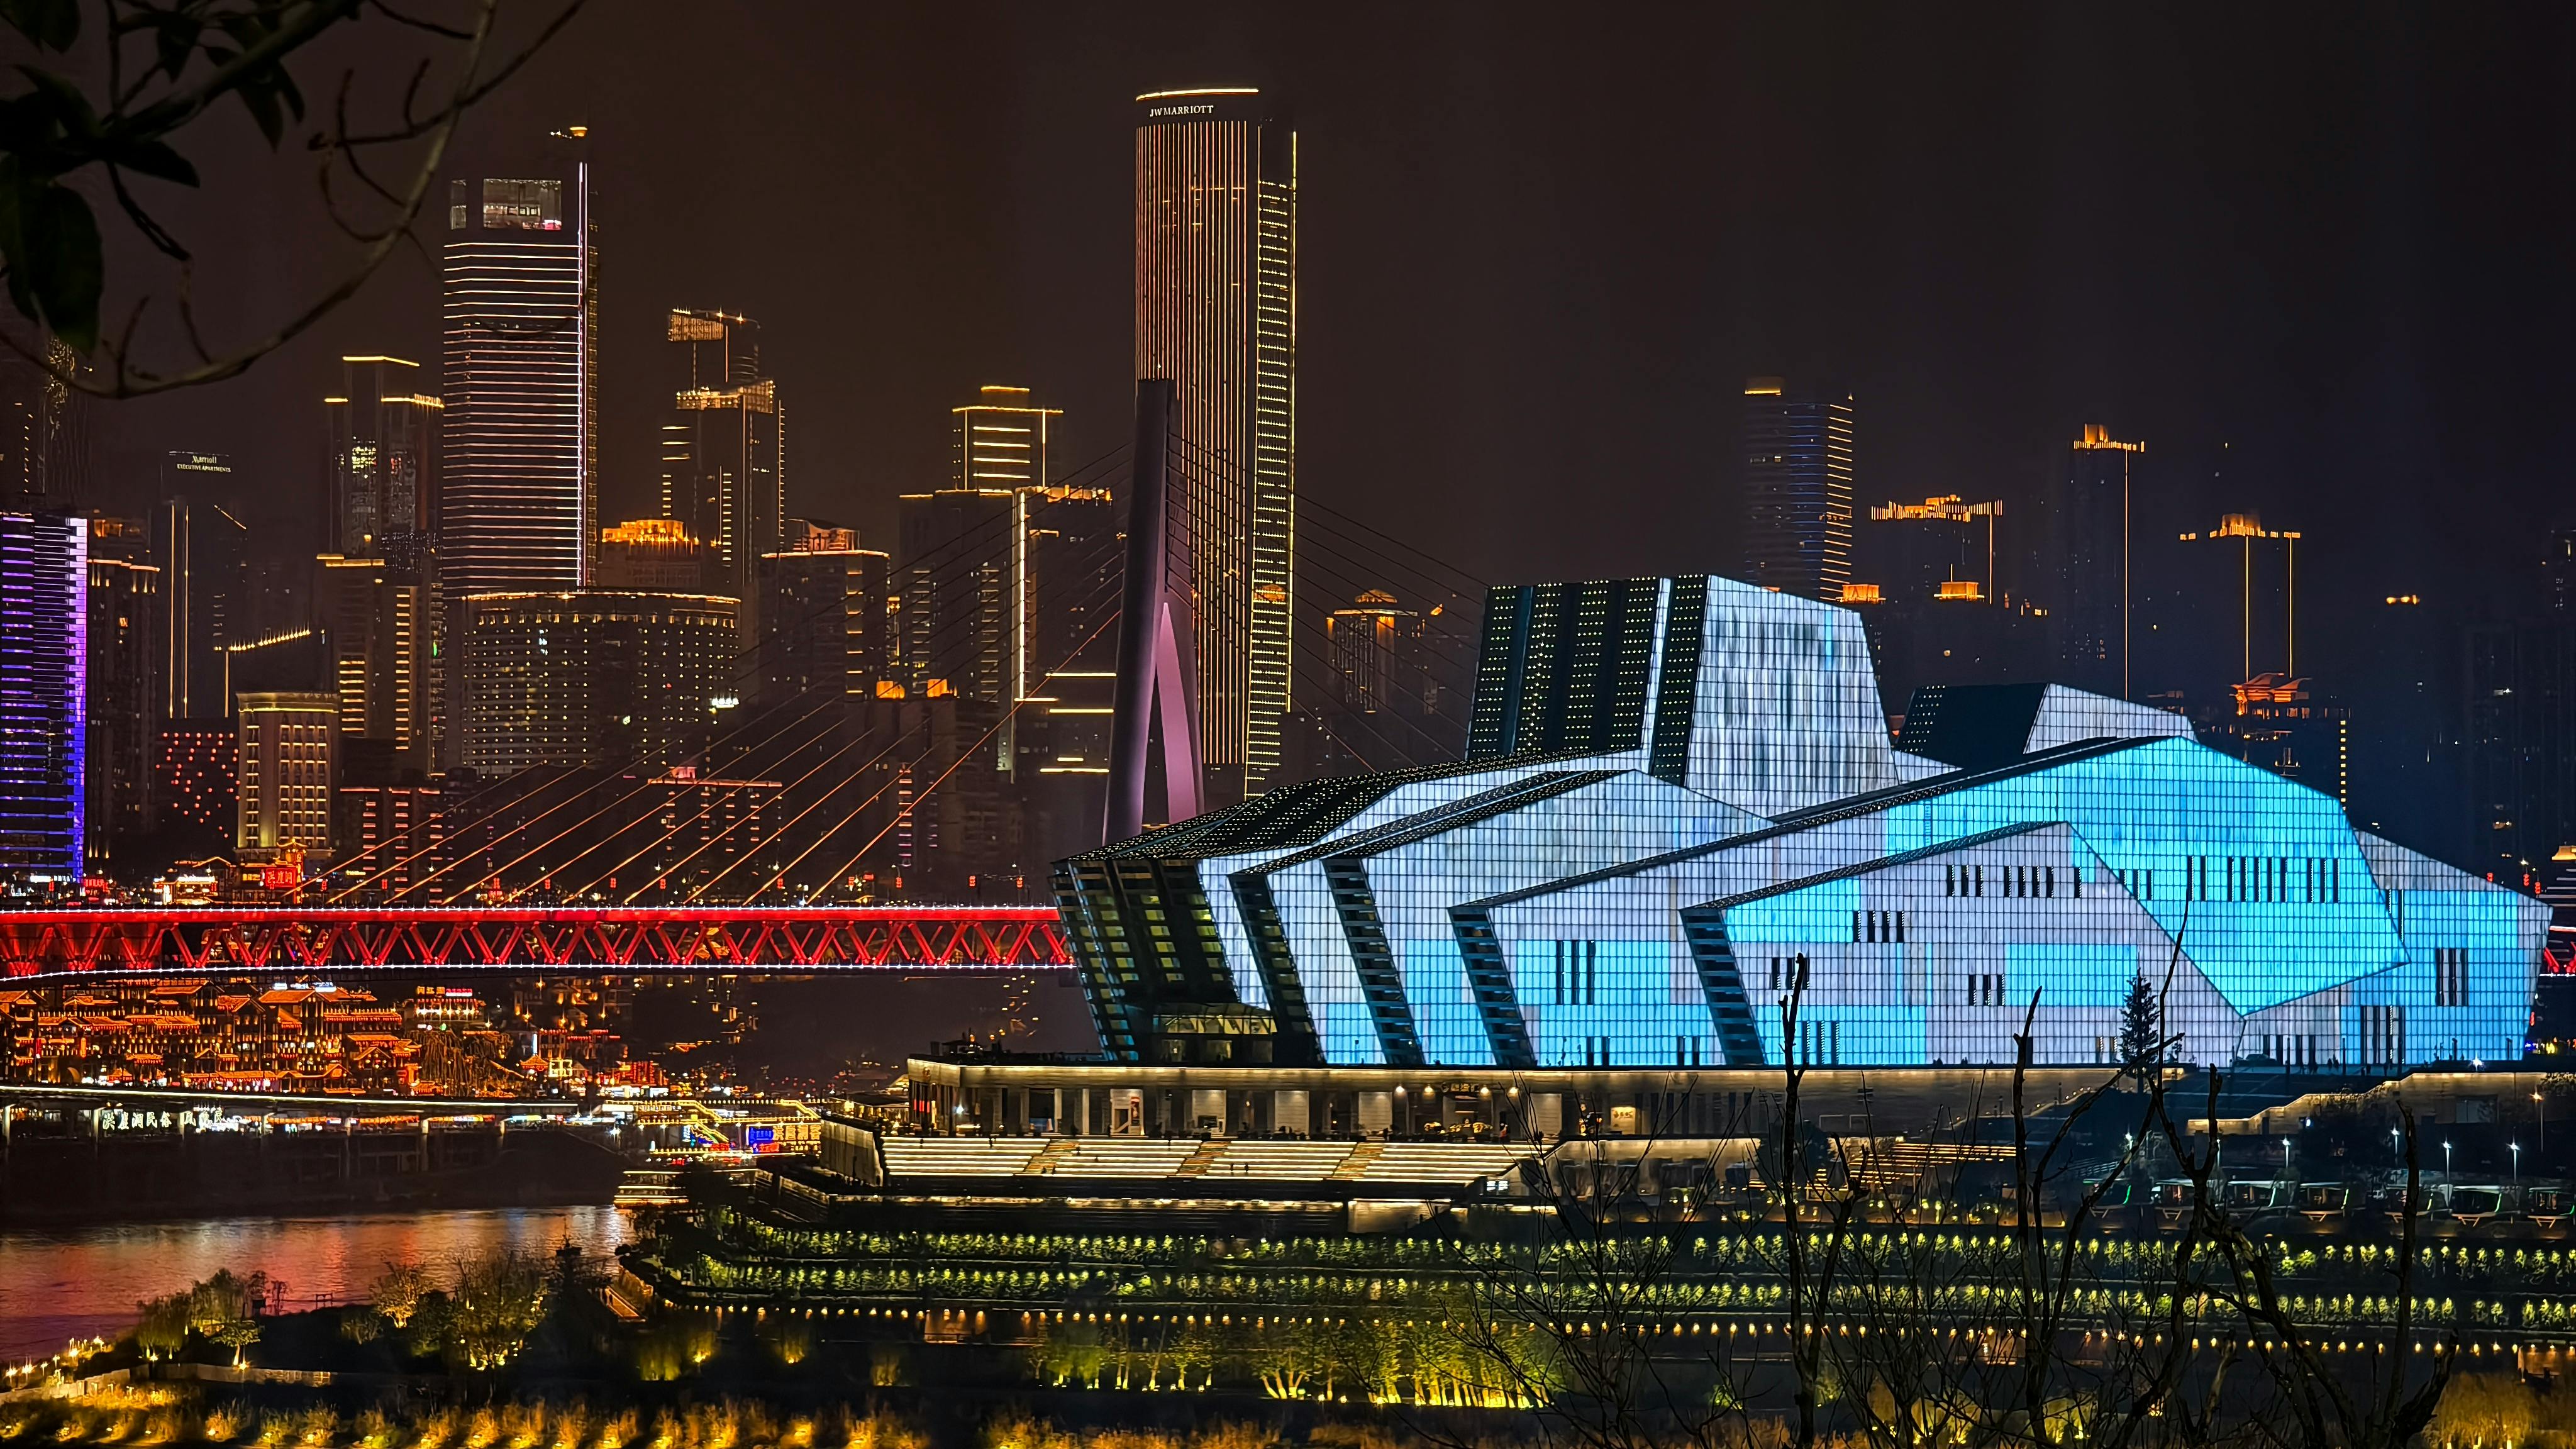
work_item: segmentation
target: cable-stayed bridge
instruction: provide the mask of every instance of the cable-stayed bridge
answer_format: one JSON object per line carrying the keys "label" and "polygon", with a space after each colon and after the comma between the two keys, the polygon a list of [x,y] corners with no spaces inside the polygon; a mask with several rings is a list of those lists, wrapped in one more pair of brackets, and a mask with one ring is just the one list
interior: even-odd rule
{"label": "cable-stayed bridge", "polygon": [[[898,681],[760,645],[733,660],[728,709],[687,759],[670,765],[561,763],[405,798],[392,786],[344,853],[298,883],[295,904],[0,911],[0,981],[19,984],[109,970],[169,974],[536,970],[609,972],[1055,970],[1071,963],[1044,881],[1048,857],[1099,841],[1111,730],[1106,683],[1121,652],[1122,536],[1086,523],[1086,544],[1061,547],[997,626],[985,577],[1014,558],[1014,535],[1068,537],[1056,510],[1079,508],[1120,471],[1177,491],[1222,491],[1239,482],[1235,465],[1166,430],[1153,448],[1122,447],[1082,465],[1020,510],[1002,510],[900,563],[895,582],[908,598]],[[1295,561],[1299,619],[1287,665],[1299,740],[1278,779],[1430,763],[1460,751],[1482,583],[1316,500],[1305,501]],[[1057,816],[1019,832],[998,827],[997,780],[1059,775]],[[1015,628],[1025,695],[984,698],[962,690]],[[772,632],[785,637],[839,617],[845,601],[828,597]],[[1032,753],[1027,732],[1038,725],[1081,737]],[[976,904],[882,904],[888,899],[975,900]]]}

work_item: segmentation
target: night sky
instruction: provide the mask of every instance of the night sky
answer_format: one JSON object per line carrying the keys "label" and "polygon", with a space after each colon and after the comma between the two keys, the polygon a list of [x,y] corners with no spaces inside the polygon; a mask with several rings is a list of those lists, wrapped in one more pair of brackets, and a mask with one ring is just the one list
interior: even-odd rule
{"label": "night sky", "polygon": [[[469,144],[488,155],[568,121],[593,128],[602,224],[604,510],[612,519],[651,511],[664,308],[721,307],[757,316],[788,402],[790,503],[891,541],[892,498],[944,476],[949,409],[982,382],[1025,383],[1068,412],[1062,464],[1122,443],[1130,398],[1131,96],[1151,87],[1253,83],[1286,98],[1301,130],[1299,489],[1492,580],[1730,568],[1735,560],[1731,442],[1741,378],[1756,371],[1835,381],[1859,396],[1861,502],[1942,493],[2029,498],[2084,420],[2148,442],[2138,528],[2164,534],[2243,508],[2306,533],[2303,660],[2330,683],[2374,666],[2355,601],[2414,590],[2457,609],[2511,605],[2540,531],[2570,505],[2570,13],[2564,6],[2411,12],[2383,6],[2023,7],[1618,11],[1581,7],[881,6],[600,0],[553,51],[470,121]],[[437,359],[434,264],[403,258],[339,316],[235,384],[113,413],[113,445],[133,460],[185,445],[240,454],[291,557],[319,502],[323,396],[347,350]],[[277,313],[335,265],[303,158],[270,159],[231,110],[202,127],[210,195],[174,213],[202,252],[199,288],[217,330]],[[382,87],[401,74],[387,37],[339,50]]]}

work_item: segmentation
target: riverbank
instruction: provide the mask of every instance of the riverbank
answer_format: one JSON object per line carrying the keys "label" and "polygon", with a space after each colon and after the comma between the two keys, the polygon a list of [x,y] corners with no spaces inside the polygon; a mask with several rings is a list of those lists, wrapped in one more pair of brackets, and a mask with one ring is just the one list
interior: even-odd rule
{"label": "riverbank", "polygon": [[569,1241],[591,1262],[607,1262],[626,1239],[628,1223],[618,1211],[601,1203],[566,1206],[228,1217],[182,1222],[102,1222],[0,1231],[0,1359],[14,1364],[54,1352],[71,1338],[114,1337],[133,1326],[140,1301],[182,1290],[220,1270],[266,1274],[277,1297],[292,1308],[353,1302],[390,1263],[407,1262],[438,1268],[504,1251],[548,1255]]}
{"label": "riverbank", "polygon": [[74,1137],[19,1133],[0,1155],[0,1228],[263,1215],[606,1204],[612,1200],[625,1160],[604,1142],[578,1130],[476,1123],[394,1132],[175,1132]]}

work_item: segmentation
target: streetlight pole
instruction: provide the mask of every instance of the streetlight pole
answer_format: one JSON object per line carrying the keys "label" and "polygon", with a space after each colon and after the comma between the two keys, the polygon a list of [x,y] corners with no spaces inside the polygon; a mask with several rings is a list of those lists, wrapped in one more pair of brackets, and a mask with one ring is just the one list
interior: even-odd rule
{"label": "streetlight pole", "polygon": [[2446,1178],[2450,1176],[2452,1171],[2452,1154],[2453,1144],[2447,1140],[2442,1144],[2445,1155],[2445,1166],[2444,1171]]}
{"label": "streetlight pole", "polygon": [[2518,1143],[2509,1143],[2513,1164],[2513,1181],[2518,1184],[2519,1176],[2519,1158],[2520,1148]]}

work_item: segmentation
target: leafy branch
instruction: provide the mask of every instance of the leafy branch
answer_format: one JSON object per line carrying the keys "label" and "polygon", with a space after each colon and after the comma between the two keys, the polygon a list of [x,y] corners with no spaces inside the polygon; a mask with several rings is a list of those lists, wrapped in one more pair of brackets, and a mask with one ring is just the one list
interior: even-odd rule
{"label": "leafy branch", "polygon": [[[230,378],[307,330],[347,300],[407,241],[437,179],[456,126],[467,111],[508,81],[572,21],[587,0],[558,0],[524,46],[494,49],[509,0],[446,0],[440,14],[413,13],[382,0],[95,0],[96,26],[84,26],[85,0],[0,0],[0,23],[62,64],[16,66],[24,88],[0,98],[0,282],[31,336],[0,326],[0,345],[42,367],[62,384],[104,398],[131,398]],[[360,246],[356,262],[314,297],[252,341],[222,350],[208,343],[193,308],[194,254],[137,192],[137,180],[197,189],[202,178],[177,144],[213,107],[237,98],[274,152],[307,116],[306,96],[289,67],[317,39],[370,18],[426,46],[414,60],[394,116],[364,124],[352,116],[352,95],[370,92],[353,69],[342,74],[325,124],[304,139],[332,225]],[[153,296],[146,287],[112,336],[105,328],[106,239],[85,190],[104,186],[127,225],[176,270],[176,309],[190,360],[174,368],[139,365],[137,337]],[[370,157],[386,150],[403,157],[408,170],[384,177]],[[94,93],[72,77],[83,70],[106,77]],[[79,52],[85,29],[94,31],[94,56]]]}

